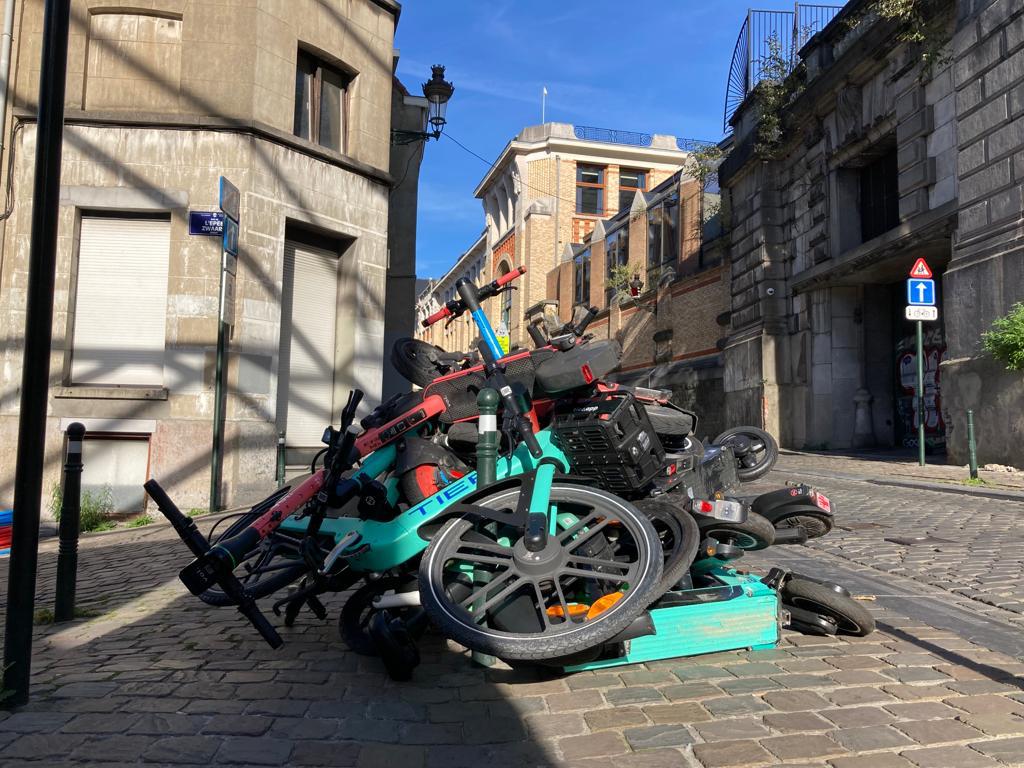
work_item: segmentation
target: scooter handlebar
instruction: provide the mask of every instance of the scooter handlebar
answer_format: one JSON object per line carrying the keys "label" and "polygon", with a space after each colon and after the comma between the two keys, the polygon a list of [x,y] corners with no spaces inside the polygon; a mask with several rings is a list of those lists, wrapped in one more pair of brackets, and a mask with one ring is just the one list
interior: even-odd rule
{"label": "scooter handlebar", "polygon": [[522,275],[526,273],[527,269],[525,266],[520,266],[511,270],[494,281],[499,288],[513,281]]}
{"label": "scooter handlebar", "polygon": [[422,321],[422,327],[428,327],[443,319],[452,315],[452,311],[446,306],[445,306]]}

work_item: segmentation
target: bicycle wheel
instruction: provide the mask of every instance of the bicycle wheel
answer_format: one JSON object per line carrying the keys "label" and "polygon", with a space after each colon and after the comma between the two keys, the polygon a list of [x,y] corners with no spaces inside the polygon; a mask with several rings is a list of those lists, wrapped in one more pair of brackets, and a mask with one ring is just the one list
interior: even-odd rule
{"label": "bicycle wheel", "polygon": [[834,522],[832,517],[827,515],[810,513],[805,512],[776,518],[773,522],[777,529],[792,528],[800,527],[804,529],[808,539],[824,536],[832,530]]}
{"label": "bicycle wheel", "polygon": [[[658,535],[645,515],[630,504],[606,492],[583,486],[556,484],[551,488],[551,503],[557,506],[558,525],[544,549],[534,554],[526,549],[519,527],[460,519],[450,521],[432,540],[420,562],[420,589],[423,606],[444,635],[468,647],[503,659],[534,660],[567,655],[602,643],[627,627],[654,599],[661,579],[663,558]],[[514,510],[519,499],[519,488],[495,492],[474,503],[496,510]]]}
{"label": "bicycle wheel", "polygon": [[638,501],[636,505],[650,520],[661,541],[664,558],[662,578],[655,599],[659,598],[677,584],[687,572],[696,557],[701,538],[698,526],[692,515],[669,502],[657,499]]}

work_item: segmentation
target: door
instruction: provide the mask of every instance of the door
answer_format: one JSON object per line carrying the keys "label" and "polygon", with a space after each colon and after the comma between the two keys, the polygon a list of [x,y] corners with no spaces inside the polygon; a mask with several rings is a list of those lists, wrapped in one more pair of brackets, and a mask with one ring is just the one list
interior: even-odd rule
{"label": "door", "polygon": [[325,427],[332,422],[335,361],[339,253],[286,239],[284,253],[283,285],[277,410],[279,431],[285,432],[285,443],[287,448],[314,448],[320,446]]}

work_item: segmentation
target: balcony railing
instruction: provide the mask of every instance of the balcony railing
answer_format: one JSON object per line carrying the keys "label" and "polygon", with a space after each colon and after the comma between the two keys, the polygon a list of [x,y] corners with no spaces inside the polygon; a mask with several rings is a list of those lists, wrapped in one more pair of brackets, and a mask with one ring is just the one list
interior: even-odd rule
{"label": "balcony railing", "polygon": [[726,93],[724,119],[724,130],[727,134],[730,129],[730,119],[754,87],[765,78],[765,69],[772,60],[770,45],[772,41],[777,41],[779,51],[787,64],[787,73],[796,66],[799,51],[813,35],[820,31],[842,10],[842,6],[794,3],[794,10],[779,11],[771,10],[749,10],[740,30],[730,66]]}
{"label": "balcony railing", "polygon": [[[621,144],[643,147],[652,147],[653,134],[588,126],[573,126],[574,135],[576,139],[591,141]],[[702,140],[676,137],[675,142],[678,150],[690,152],[709,146],[715,143]]]}

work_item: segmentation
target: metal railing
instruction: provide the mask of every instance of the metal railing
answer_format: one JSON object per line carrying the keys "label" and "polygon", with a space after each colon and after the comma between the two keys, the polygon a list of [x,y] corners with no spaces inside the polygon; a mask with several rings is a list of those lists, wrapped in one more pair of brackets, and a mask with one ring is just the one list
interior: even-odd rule
{"label": "metal railing", "polygon": [[784,60],[787,74],[796,66],[799,51],[813,35],[820,31],[838,14],[842,6],[794,3],[794,10],[749,10],[741,27],[734,50],[727,80],[724,117],[724,132],[729,133],[730,120],[752,89],[768,75],[774,75],[777,63],[771,49],[773,44],[778,44],[778,52]]}
{"label": "metal railing", "polygon": [[[574,137],[582,140],[621,144],[644,147],[648,147],[652,145],[653,138],[652,134],[588,126],[574,126]],[[677,149],[688,152],[692,152],[704,148],[715,145],[715,142],[698,139],[676,137],[675,141]]]}

